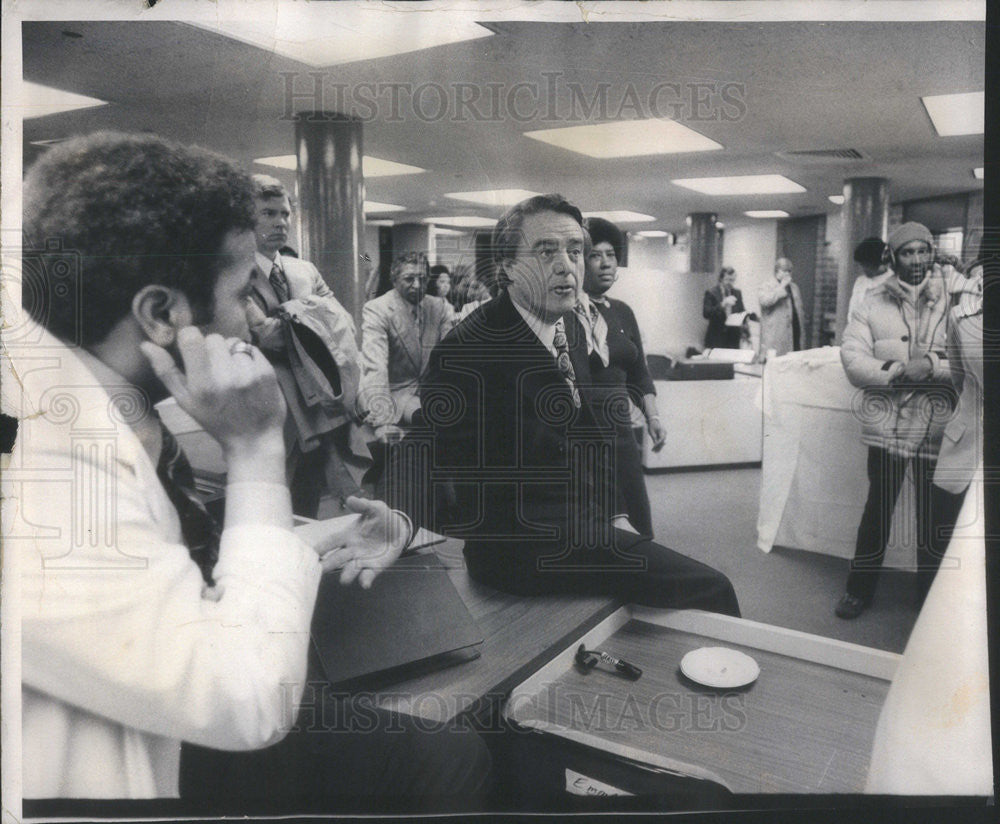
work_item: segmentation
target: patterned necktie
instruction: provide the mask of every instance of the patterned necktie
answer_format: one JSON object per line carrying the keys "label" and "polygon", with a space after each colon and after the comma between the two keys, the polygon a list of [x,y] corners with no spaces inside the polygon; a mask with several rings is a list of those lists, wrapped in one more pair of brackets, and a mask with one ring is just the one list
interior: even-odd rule
{"label": "patterned necktie", "polygon": [[556,362],[559,370],[564,377],[571,390],[575,407],[580,408],[581,404],[580,394],[575,382],[576,378],[574,369],[571,361],[565,332],[563,319],[559,318],[555,325],[553,344],[557,352]]}
{"label": "patterned necktie", "polygon": [[284,303],[288,301],[290,296],[287,280],[281,268],[275,262],[272,266],[269,277],[269,281],[275,293],[277,299],[279,303]]}
{"label": "patterned necktie", "polygon": [[157,475],[177,513],[180,521],[182,537],[192,559],[198,566],[206,583],[213,586],[212,570],[218,559],[221,534],[218,525],[196,493],[193,472],[190,464],[173,434],[160,422],[162,447],[156,471]]}

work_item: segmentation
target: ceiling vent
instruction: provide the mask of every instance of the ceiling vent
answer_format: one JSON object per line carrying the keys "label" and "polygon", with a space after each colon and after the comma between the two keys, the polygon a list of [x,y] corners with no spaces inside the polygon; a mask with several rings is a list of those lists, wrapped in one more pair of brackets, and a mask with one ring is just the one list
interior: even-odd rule
{"label": "ceiling vent", "polygon": [[855,148],[808,150],[796,151],[783,151],[775,153],[778,157],[804,165],[825,165],[866,161],[872,159]]}

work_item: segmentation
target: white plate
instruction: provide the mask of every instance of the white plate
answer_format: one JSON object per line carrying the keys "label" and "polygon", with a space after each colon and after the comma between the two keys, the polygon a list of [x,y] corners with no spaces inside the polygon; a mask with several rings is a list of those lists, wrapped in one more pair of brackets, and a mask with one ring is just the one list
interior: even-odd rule
{"label": "white plate", "polygon": [[760,669],[756,661],[751,657],[739,651],[723,647],[704,647],[688,652],[680,661],[680,669],[685,676],[701,685],[718,688],[737,688],[753,683],[759,675]]}

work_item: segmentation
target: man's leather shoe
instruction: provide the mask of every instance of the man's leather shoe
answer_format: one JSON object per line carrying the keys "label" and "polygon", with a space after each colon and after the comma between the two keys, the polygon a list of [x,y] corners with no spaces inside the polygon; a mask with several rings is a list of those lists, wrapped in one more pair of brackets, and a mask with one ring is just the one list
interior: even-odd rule
{"label": "man's leather shoe", "polygon": [[843,619],[852,619],[856,618],[867,608],[867,604],[861,599],[849,593],[845,593],[838,603],[835,609],[836,616]]}

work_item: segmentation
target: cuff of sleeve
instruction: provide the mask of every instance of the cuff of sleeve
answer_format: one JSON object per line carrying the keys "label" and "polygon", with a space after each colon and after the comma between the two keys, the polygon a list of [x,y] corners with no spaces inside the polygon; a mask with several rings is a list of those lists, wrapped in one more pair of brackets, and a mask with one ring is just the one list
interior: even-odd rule
{"label": "cuff of sleeve", "polygon": [[226,490],[225,528],[230,528],[243,525],[272,526],[288,530],[292,524],[292,511],[289,491],[284,484],[249,481],[229,483]]}
{"label": "cuff of sleeve", "polygon": [[217,592],[230,604],[230,614],[254,621],[267,633],[308,633],[322,572],[317,553],[288,530],[271,526],[243,525],[225,529],[222,536],[219,559],[214,571]]}
{"label": "cuff of sleeve", "polygon": [[881,368],[886,374],[887,383],[891,383],[904,371],[904,366],[900,361],[890,360],[884,363]]}
{"label": "cuff of sleeve", "polygon": [[317,582],[322,572],[316,552],[287,529],[277,527],[245,524],[226,528],[222,535],[219,560],[214,570],[216,578],[221,582],[228,574],[260,581],[271,579],[296,579],[315,576]]}
{"label": "cuff of sleeve", "polygon": [[403,519],[407,532],[407,536],[403,546],[403,551],[409,548],[415,537],[415,529],[412,520],[406,513],[401,510],[392,509],[391,512]]}
{"label": "cuff of sleeve", "polygon": [[947,357],[942,353],[931,351],[925,354],[931,365],[931,373],[932,377],[937,378],[945,377],[949,370]]}

